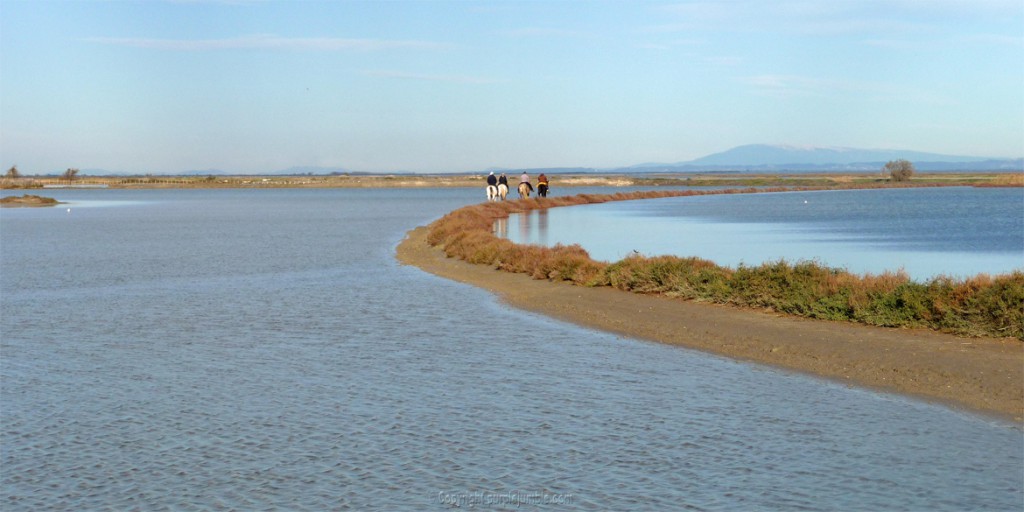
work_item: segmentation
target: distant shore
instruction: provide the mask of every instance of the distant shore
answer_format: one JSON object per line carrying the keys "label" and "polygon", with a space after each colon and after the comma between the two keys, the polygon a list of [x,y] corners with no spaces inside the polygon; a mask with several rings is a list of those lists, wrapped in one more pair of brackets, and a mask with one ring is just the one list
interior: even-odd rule
{"label": "distant shore", "polygon": [[[0,189],[32,189],[56,186],[70,186],[74,188],[149,189],[188,188],[394,188],[469,188],[485,186],[486,173],[455,174],[378,174],[270,176],[164,176],[160,175],[140,176],[97,176],[79,175],[72,182],[56,176],[8,178],[0,179]],[[733,173],[587,174],[570,174],[549,173],[553,193],[557,195],[562,188],[604,186],[615,187],[710,186],[739,187],[762,186],[828,186],[873,183],[887,181],[878,173],[790,173],[768,174]],[[979,186],[1024,186],[1024,174],[1018,173],[917,173],[912,180],[916,183],[955,184]]]}
{"label": "distant shore", "polygon": [[1024,422],[1024,345],[1019,340],[963,338],[933,331],[884,328],[829,321],[809,320],[723,306],[625,292],[608,288],[592,288],[532,278],[446,257],[442,249],[427,244],[427,227],[414,228],[397,247],[397,257],[402,264],[415,266],[433,274],[487,289],[511,305],[589,327],[637,338],[667,343],[818,376],[843,383],[932,400],[1019,423]]}

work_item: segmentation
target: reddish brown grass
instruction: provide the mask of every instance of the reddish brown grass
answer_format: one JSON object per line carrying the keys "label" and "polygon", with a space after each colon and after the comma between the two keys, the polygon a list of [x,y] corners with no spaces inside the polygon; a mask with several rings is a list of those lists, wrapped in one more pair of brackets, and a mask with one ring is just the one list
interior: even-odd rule
{"label": "reddish brown grass", "polygon": [[850,321],[893,327],[925,327],[964,335],[1024,338],[1024,271],[997,276],[980,275],[963,281],[941,276],[924,283],[913,282],[904,272],[858,275],[812,262],[769,262],[753,267],[726,268],[701,258],[668,256],[647,257],[633,256],[611,264],[596,261],[579,245],[548,247],[516,244],[493,235],[494,222],[515,213],[555,207],[640,199],[701,195],[859,188],[902,188],[923,185],[899,184],[843,185],[836,187],[789,187],[712,190],[665,190],[608,194],[588,194],[478,204],[453,211],[429,226],[428,243],[442,247],[448,256],[517,273],[525,273],[537,279],[562,280],[585,286],[608,286],[640,293],[655,293],[682,298],[774,310],[804,317]]}

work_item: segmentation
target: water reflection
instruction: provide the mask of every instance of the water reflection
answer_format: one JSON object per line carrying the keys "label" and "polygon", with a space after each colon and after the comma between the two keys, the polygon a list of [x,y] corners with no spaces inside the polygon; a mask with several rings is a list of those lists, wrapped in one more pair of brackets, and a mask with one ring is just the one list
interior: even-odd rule
{"label": "water reflection", "polygon": [[513,214],[507,219],[502,219],[495,222],[495,230],[499,237],[509,238],[508,226],[511,225],[512,232],[517,234],[509,239],[521,243],[525,243],[545,245],[549,245],[549,213],[547,209],[530,211],[520,214]]}
{"label": "water reflection", "polygon": [[[530,222],[533,211],[523,214],[518,225],[518,236],[522,239],[529,239],[531,232]],[[532,239],[533,243],[540,243],[540,240]]]}
{"label": "water reflection", "polygon": [[536,229],[539,242],[544,245],[548,245],[548,209],[543,209],[541,210],[536,210],[537,223],[537,227]]}
{"label": "water reflection", "polygon": [[496,221],[495,226],[495,231],[496,235],[500,238],[508,238],[508,218],[501,218]]}

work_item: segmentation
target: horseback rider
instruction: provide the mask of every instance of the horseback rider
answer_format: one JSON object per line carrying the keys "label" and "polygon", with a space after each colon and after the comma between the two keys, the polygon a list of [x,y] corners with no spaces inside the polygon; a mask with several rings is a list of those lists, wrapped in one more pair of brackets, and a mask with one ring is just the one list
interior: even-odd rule
{"label": "horseback rider", "polygon": [[498,183],[501,184],[508,186],[508,184],[507,177],[505,173],[502,173],[498,179]]}
{"label": "horseback rider", "polygon": [[533,191],[533,187],[530,181],[528,174],[524,171],[522,175],[520,177],[520,183],[526,183],[530,191]]}
{"label": "horseback rider", "polygon": [[487,182],[488,186],[495,186],[497,183],[497,179],[494,174],[492,170],[487,178]]}
{"label": "horseback rider", "polygon": [[548,179],[544,173],[542,173],[537,177],[538,181],[538,194],[542,197],[546,197],[549,190]]}

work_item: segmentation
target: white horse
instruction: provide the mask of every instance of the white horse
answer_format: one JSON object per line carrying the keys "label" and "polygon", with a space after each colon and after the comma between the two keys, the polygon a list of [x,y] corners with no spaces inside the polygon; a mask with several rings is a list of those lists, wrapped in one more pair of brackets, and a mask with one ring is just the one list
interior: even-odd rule
{"label": "white horse", "polygon": [[498,187],[491,185],[487,185],[486,190],[487,201],[496,201],[499,193]]}
{"label": "white horse", "polygon": [[506,200],[506,196],[508,195],[509,190],[507,184],[501,183],[497,187],[497,192],[498,198],[503,201]]}
{"label": "white horse", "polygon": [[518,191],[520,198],[529,198],[530,194],[533,190],[532,185],[528,182],[521,182],[518,187]]}

